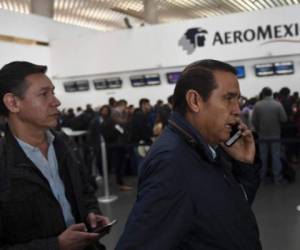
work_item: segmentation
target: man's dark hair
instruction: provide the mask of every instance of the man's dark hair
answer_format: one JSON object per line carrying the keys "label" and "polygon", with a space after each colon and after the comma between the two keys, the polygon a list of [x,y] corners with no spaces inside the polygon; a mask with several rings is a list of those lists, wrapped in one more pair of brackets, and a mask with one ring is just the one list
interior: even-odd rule
{"label": "man's dark hair", "polygon": [[294,91],[292,96],[293,96],[294,99],[298,99],[299,97],[299,92],[298,91]]}
{"label": "man's dark hair", "polygon": [[104,105],[102,106],[101,106],[98,113],[101,114],[101,112],[105,109],[109,110],[108,111],[107,117],[104,118],[107,118],[111,116],[111,107],[108,105]]}
{"label": "man's dark hair", "polygon": [[274,92],[273,94],[273,98],[276,99],[280,98],[280,94],[278,92]]}
{"label": "man's dark hair", "polygon": [[141,108],[144,103],[150,103],[150,100],[146,98],[141,98],[139,101],[139,107]]}
{"label": "man's dark hair", "polygon": [[42,73],[44,74],[47,70],[47,67],[30,63],[25,61],[16,61],[5,65],[0,70],[0,115],[8,116],[9,112],[4,103],[3,98],[6,93],[12,93],[17,96],[22,97],[26,90],[26,82],[25,78],[31,74]]}
{"label": "man's dark hair", "polygon": [[232,73],[236,75],[236,71],[234,67],[226,63],[220,61],[209,59],[202,60],[197,61],[187,66],[183,71],[177,83],[175,88],[173,97],[174,103],[174,111],[178,112],[183,115],[186,113],[187,107],[187,103],[185,97],[187,91],[192,89],[196,91],[202,97],[204,101],[207,101],[210,96],[211,92],[217,87],[214,76],[213,71],[223,71]]}
{"label": "man's dark hair", "polygon": [[281,97],[286,98],[288,98],[290,94],[291,91],[290,90],[288,87],[282,87],[279,92]]}
{"label": "man's dark hair", "polygon": [[116,103],[116,99],[114,97],[110,97],[108,101],[108,102],[110,106],[114,106]]}
{"label": "man's dark hair", "polygon": [[262,98],[267,97],[268,97],[272,96],[273,92],[271,88],[267,87],[264,87],[261,92]]}
{"label": "man's dark hair", "polygon": [[127,101],[124,99],[119,99],[121,100],[117,101],[117,106],[123,105],[127,106]]}

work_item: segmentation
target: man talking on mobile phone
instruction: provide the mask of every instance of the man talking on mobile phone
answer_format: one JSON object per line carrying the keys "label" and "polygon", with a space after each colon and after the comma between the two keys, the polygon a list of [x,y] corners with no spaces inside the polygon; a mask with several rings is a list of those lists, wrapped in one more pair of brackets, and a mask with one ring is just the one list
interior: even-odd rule
{"label": "man talking on mobile phone", "polygon": [[4,66],[0,71],[0,114],[7,117],[7,124],[4,138],[0,140],[0,250],[87,250],[106,249],[98,241],[102,234],[87,232],[87,228],[93,229],[97,226],[109,224],[109,220],[101,214],[96,198],[87,180],[84,167],[76,152],[66,143],[60,134],[51,129],[57,125],[59,100],[55,96],[53,84],[45,74],[47,67],[33,64],[28,62],[13,62]]}
{"label": "man talking on mobile phone", "polygon": [[[176,85],[174,93],[174,111],[164,132],[152,146],[140,169],[137,198],[129,217],[124,232],[117,245],[116,250],[140,250],[144,249],[167,250],[179,249],[190,250],[261,250],[257,223],[251,208],[259,182],[258,170],[259,166],[256,157],[255,143],[251,132],[241,120],[239,103],[240,95],[240,90],[234,67],[226,63],[214,60],[200,60],[186,67]],[[223,144],[230,138],[231,131],[237,126],[241,133],[241,137],[228,147]]]}

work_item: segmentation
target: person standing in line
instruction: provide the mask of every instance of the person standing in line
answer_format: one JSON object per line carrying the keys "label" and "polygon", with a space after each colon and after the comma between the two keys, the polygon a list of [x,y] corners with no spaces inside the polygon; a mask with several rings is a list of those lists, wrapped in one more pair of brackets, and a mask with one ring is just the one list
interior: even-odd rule
{"label": "person standing in line", "polygon": [[260,175],[261,179],[266,182],[266,178],[267,174],[269,153],[270,153],[272,161],[272,170],[273,174],[274,182],[278,184],[287,182],[282,177],[281,150],[281,144],[280,140],[281,136],[281,124],[287,121],[287,116],[285,111],[281,103],[273,99],[273,95],[272,90],[268,87],[264,87],[261,92],[262,100],[258,101],[255,105],[253,109],[252,118],[252,123],[258,135],[260,141],[259,144],[260,157],[262,162],[262,167]]}

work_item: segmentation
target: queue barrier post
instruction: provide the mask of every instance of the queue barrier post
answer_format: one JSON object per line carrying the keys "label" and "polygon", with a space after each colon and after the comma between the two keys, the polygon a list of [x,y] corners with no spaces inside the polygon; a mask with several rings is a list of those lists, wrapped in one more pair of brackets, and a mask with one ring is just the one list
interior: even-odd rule
{"label": "queue barrier post", "polygon": [[104,140],[103,136],[100,135],[101,152],[102,160],[103,181],[104,185],[104,196],[98,198],[98,202],[103,203],[109,203],[115,201],[118,197],[114,195],[110,195],[108,179],[108,171],[107,156],[105,140]]}

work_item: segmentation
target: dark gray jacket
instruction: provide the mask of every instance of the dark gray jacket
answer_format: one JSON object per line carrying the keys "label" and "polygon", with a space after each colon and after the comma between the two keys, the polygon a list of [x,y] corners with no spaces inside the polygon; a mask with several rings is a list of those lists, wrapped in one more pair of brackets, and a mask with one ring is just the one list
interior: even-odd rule
{"label": "dark gray jacket", "polygon": [[[58,250],[58,243],[57,236],[65,230],[66,226],[60,205],[54,196],[46,179],[22,150],[8,128],[6,134],[0,143],[0,168],[1,178],[4,182],[0,186],[0,250]],[[97,201],[87,181],[85,181],[85,172],[80,161],[77,159],[76,154],[65,142],[62,137],[55,133],[54,147],[59,165],[59,173],[65,186],[67,199],[69,200],[76,223],[84,222],[89,212],[93,212],[100,213]]]}
{"label": "dark gray jacket", "polygon": [[137,198],[127,222],[124,232],[117,245],[116,250],[201,250],[261,250],[257,224],[250,207],[254,199],[259,182],[258,172],[258,165],[248,165],[231,159],[221,151],[217,152],[218,157],[214,160],[208,146],[204,144],[199,134],[181,115],[174,113],[171,118],[171,122],[157,141],[153,144],[148,155],[142,164],[139,180]]}
{"label": "dark gray jacket", "polygon": [[260,139],[269,139],[280,138],[281,130],[281,123],[286,122],[287,120],[287,116],[285,111],[281,103],[275,100],[271,97],[266,97],[262,100],[257,102],[254,107],[252,115],[252,123],[255,129],[258,134]]}

